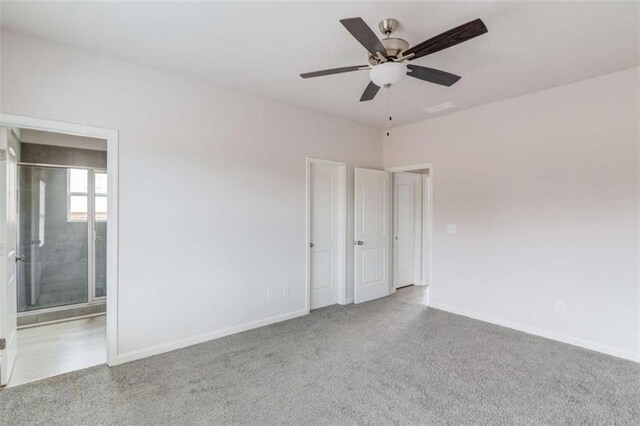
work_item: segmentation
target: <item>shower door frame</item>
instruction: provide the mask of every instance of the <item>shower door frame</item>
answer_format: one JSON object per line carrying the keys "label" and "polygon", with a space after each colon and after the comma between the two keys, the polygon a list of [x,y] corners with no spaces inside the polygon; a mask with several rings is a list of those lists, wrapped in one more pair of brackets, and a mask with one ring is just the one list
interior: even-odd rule
{"label": "shower door frame", "polygon": [[[96,297],[96,271],[95,267],[96,263],[96,222],[95,199],[96,195],[95,190],[95,173],[106,173],[108,178],[108,171],[106,168],[86,166],[64,165],[41,163],[18,162],[16,166],[24,167],[63,169],[67,174],[67,189],[65,202],[67,206],[67,212],[69,209],[68,174],[70,169],[76,169],[87,170],[87,263],[87,301],[83,302],[66,304],[42,308],[35,308],[18,312],[18,316],[22,316],[37,313],[44,313],[65,310],[71,308],[76,308],[101,304],[106,302],[106,296]],[[18,213],[18,224],[23,220],[23,215],[19,208]],[[24,249],[18,245],[19,253],[25,253]],[[108,198],[109,189],[107,189],[107,200]],[[108,222],[107,224],[107,236],[108,234]],[[33,256],[33,250],[29,251]],[[20,238],[17,239],[19,244]],[[109,208],[107,207],[107,215]]]}
{"label": "shower door frame", "polygon": [[[88,213],[92,218],[91,222],[92,226],[89,230],[88,242],[89,260],[89,277],[88,300],[88,304],[95,304],[107,301],[106,300],[106,296],[96,296],[96,252],[97,230],[96,207],[95,209],[96,202],[95,179],[96,173],[104,173],[108,175],[107,169],[101,168],[88,168],[89,172],[89,187],[91,190],[87,193],[88,201]],[[107,215],[109,209],[108,200],[107,202]],[[107,201],[109,190],[107,185]],[[108,223],[107,225],[107,236],[108,234]]]}
{"label": "shower door frame", "polygon": [[[102,139],[107,140],[107,185],[108,189],[107,200],[108,209],[107,214],[107,243],[106,324],[107,358],[107,365],[114,366],[122,363],[121,357],[118,353],[118,255],[119,251],[118,238],[118,188],[119,175],[118,170],[118,153],[119,141],[118,130],[49,120],[10,114],[0,113],[0,126],[15,128],[28,129]],[[17,304],[17,300],[11,302]],[[0,306],[1,310],[5,306]]]}

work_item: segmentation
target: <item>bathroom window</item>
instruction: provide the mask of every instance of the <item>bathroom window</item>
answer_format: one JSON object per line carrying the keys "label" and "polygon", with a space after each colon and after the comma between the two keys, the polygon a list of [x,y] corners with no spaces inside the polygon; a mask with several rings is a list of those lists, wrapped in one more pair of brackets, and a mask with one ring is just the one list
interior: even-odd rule
{"label": "bathroom window", "polygon": [[89,190],[89,179],[91,171],[86,169],[67,169],[67,220],[70,222],[86,222],[88,218],[90,196],[94,196],[95,221],[104,223],[107,219],[107,172],[93,171],[93,193],[91,194]]}
{"label": "bathroom window", "polygon": [[88,217],[88,170],[84,169],[67,169],[67,220],[70,222],[86,222]]}
{"label": "bathroom window", "polygon": [[104,172],[95,172],[94,175],[95,201],[95,220],[99,222],[107,220],[107,174]]}

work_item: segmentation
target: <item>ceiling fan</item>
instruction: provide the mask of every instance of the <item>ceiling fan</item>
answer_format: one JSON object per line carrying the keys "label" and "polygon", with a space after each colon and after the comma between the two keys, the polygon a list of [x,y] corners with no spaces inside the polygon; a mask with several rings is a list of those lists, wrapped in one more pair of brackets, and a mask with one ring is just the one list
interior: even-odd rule
{"label": "ceiling fan", "polygon": [[381,87],[387,88],[401,81],[406,75],[429,82],[445,86],[450,86],[457,82],[461,77],[444,71],[411,64],[405,65],[404,61],[411,61],[456,45],[488,32],[487,28],[481,19],[476,19],[440,34],[410,48],[408,42],[400,38],[393,38],[389,36],[399,27],[399,21],[391,18],[381,21],[378,26],[380,30],[386,37],[380,40],[362,18],[357,17],[339,20],[345,27],[369,52],[369,64],[336,68],[300,74],[303,79],[362,70],[368,70],[371,81],[360,98],[360,102],[372,100],[376,95]]}

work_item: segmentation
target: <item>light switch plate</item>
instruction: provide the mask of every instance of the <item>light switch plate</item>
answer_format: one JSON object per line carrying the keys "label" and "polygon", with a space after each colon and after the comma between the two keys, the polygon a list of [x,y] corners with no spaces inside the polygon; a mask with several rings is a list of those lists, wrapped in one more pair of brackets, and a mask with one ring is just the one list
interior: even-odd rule
{"label": "light switch plate", "polygon": [[456,234],[457,232],[457,226],[454,224],[448,224],[447,227],[447,233],[452,234]]}

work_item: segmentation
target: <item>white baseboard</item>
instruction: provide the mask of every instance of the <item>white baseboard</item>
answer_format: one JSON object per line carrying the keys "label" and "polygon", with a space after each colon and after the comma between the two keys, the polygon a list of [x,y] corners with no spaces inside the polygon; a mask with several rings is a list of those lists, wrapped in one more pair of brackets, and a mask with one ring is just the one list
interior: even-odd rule
{"label": "white baseboard", "polygon": [[520,331],[530,334],[569,344],[591,350],[640,363],[640,354],[582,339],[521,324],[481,314],[449,305],[436,303],[429,303],[429,307],[456,314]]}
{"label": "white baseboard", "polygon": [[354,300],[352,296],[351,298],[349,298],[345,299],[343,303],[339,303],[342,305],[353,304]]}
{"label": "white baseboard", "polygon": [[117,365],[172,351],[178,349],[197,344],[202,343],[219,338],[268,325],[302,316],[309,314],[309,311],[305,309],[284,314],[278,315],[255,321],[207,333],[194,336],[184,339],[174,341],[155,346],[117,355],[116,359],[116,363],[109,365]]}

